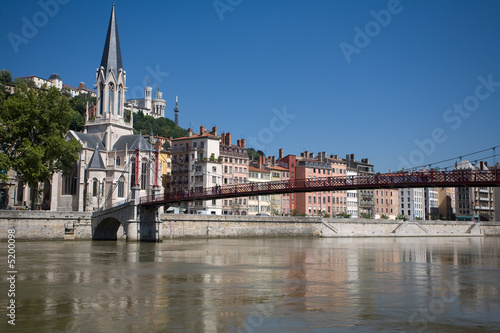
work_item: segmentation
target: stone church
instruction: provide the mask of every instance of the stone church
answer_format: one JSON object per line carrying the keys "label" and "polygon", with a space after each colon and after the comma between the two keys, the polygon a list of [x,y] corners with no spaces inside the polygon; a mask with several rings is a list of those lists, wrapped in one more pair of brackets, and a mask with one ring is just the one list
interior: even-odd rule
{"label": "stone church", "polygon": [[146,141],[143,136],[133,134],[133,111],[127,120],[124,113],[126,81],[126,72],[123,68],[114,3],[113,3],[102,59],[96,75],[97,101],[95,117],[87,120],[84,133],[70,131],[67,135],[68,140],[74,138],[81,143],[82,149],[73,174],[69,176],[54,175],[51,186],[50,205],[50,210],[65,211],[91,211],[112,206],[126,201],[130,198],[136,177],[136,156],[139,156],[137,180],[140,188],[139,196],[151,195],[155,181],[155,152],[151,144]]}

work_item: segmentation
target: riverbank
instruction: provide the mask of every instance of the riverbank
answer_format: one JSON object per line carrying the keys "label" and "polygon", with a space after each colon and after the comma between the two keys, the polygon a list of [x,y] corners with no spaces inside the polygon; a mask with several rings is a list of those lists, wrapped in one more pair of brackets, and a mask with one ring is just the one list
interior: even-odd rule
{"label": "riverbank", "polygon": [[[318,217],[230,216],[217,216],[178,214],[165,214],[161,216],[162,223],[163,239],[177,238],[268,237],[397,237],[420,236],[500,236],[500,222],[421,221],[414,222],[395,220],[351,219],[326,219]],[[16,229],[16,240],[91,240],[91,212],[18,211],[0,211],[0,240],[6,240],[9,229]],[[124,239],[122,227],[118,231],[118,239]]]}

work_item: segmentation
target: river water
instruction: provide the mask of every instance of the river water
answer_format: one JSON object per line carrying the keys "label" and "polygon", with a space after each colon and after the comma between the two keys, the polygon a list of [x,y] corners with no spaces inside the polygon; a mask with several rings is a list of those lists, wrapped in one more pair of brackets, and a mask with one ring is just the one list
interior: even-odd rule
{"label": "river water", "polygon": [[[84,241],[52,242],[16,242],[16,326],[12,327],[4,313],[0,331],[31,332],[373,332],[377,331],[481,332],[500,330],[500,238],[422,238],[301,238],[166,240],[162,243],[140,243]],[[0,295],[2,314],[8,304],[9,285],[5,278],[0,283]],[[2,242],[1,247],[2,277],[7,270],[7,244]]]}

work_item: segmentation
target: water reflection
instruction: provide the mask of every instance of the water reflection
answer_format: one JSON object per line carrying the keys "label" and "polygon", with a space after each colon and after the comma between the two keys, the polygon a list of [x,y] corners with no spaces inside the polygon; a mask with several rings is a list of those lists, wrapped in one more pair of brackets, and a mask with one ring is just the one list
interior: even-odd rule
{"label": "water reflection", "polygon": [[[404,330],[432,330],[457,331],[494,330],[500,323],[499,296],[500,258],[498,238],[342,238],[338,239],[226,239],[167,241],[161,244],[114,242],[19,242],[17,309],[17,329],[22,331],[121,332],[330,332],[334,328],[341,331]],[[2,280],[0,288],[8,291],[8,285]],[[6,244],[2,243],[2,253],[6,253]]]}

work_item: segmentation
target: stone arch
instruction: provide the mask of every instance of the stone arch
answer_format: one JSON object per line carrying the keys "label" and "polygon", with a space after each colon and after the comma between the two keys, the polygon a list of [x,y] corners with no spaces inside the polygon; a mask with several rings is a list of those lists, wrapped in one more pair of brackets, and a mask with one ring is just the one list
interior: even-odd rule
{"label": "stone arch", "polygon": [[100,222],[96,227],[93,233],[92,238],[94,240],[117,240],[118,232],[121,226],[122,230],[123,228],[122,224],[115,218],[111,217],[107,217]]}

